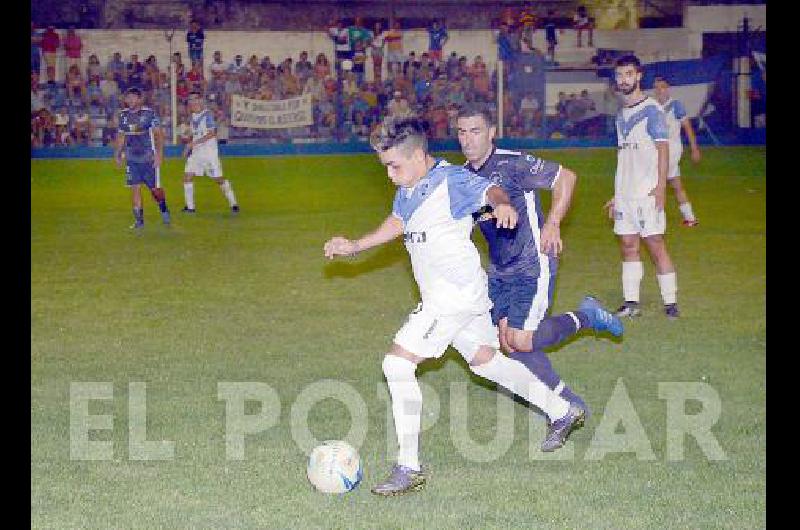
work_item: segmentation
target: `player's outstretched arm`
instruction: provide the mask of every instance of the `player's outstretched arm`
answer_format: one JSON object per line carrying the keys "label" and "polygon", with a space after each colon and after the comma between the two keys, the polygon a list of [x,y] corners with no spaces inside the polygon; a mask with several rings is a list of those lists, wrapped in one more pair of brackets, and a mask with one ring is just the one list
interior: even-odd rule
{"label": "player's outstretched arm", "polygon": [[497,221],[497,227],[511,229],[515,228],[518,220],[518,216],[517,212],[510,203],[510,199],[507,193],[499,186],[495,185],[491,185],[486,192],[487,201],[493,208],[493,214]]}
{"label": "player's outstretched arm", "polygon": [[692,126],[691,121],[687,118],[682,119],[682,125],[688,139],[690,147],[691,153],[691,157],[693,162],[698,163],[701,159],[701,154],[696,140],[696,136]]}
{"label": "player's outstretched arm", "polygon": [[340,236],[334,237],[327,241],[324,246],[324,253],[326,258],[331,259],[337,256],[350,256],[362,251],[388,242],[396,238],[403,233],[403,223],[401,219],[393,214],[390,214],[380,226],[376,230],[365,235],[357,240],[351,240]]}

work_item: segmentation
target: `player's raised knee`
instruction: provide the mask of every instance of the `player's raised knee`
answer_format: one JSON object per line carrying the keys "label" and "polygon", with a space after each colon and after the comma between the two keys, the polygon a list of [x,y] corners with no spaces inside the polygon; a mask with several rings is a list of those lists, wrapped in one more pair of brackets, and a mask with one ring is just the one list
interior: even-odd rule
{"label": "player's raised knee", "polygon": [[491,361],[496,354],[496,350],[489,346],[481,346],[475,354],[469,364],[472,367],[481,366]]}

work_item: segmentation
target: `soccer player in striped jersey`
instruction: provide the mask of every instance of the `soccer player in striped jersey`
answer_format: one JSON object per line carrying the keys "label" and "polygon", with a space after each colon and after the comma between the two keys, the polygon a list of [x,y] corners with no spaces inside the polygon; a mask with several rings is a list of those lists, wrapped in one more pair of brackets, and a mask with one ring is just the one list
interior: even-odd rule
{"label": "soccer player in striped jersey", "polygon": [[666,315],[670,320],[679,317],[677,302],[677,279],[675,268],[667,251],[664,235],[666,228],[666,218],[664,210],[667,178],[670,158],[670,145],[666,119],[659,103],[641,91],[642,65],[634,55],[618,58],[615,68],[615,80],[626,105],[619,110],[616,120],[618,147],[614,197],[605,204],[614,223],[614,232],[619,238],[622,257],[622,282],[624,302],[617,312],[617,316],[635,317],[640,314],[640,285],[643,275],[643,268],[640,256],[640,243],[644,242],[654,263]]}
{"label": "soccer player in striped jersey", "polygon": [[160,210],[163,224],[170,224],[170,213],[166,203],[165,194],[160,182],[160,167],[163,156],[164,136],[157,113],[152,109],[142,105],[142,96],[139,88],[131,87],[126,91],[125,100],[127,107],[120,112],[118,133],[115,148],[115,157],[118,167],[122,165],[123,159],[126,163],[126,184],[132,191],[134,222],[133,229],[141,229],[144,225],[141,187],[142,183],[149,189]]}
{"label": "soccer player in striped jersey", "polygon": [[387,479],[374,487],[373,493],[386,496],[406,493],[422,488],[427,477],[419,462],[419,436],[421,421],[422,393],[415,374],[418,364],[428,359],[441,357],[451,343],[466,360],[472,372],[501,385],[539,408],[554,422],[573,424],[578,415],[578,409],[534,376],[523,364],[500,353],[497,332],[490,315],[491,302],[488,295],[486,274],[482,268],[478,251],[470,237],[473,226],[472,214],[487,204],[493,205],[496,226],[511,229],[517,224],[517,213],[502,188],[464,168],[433,157],[428,151],[425,127],[417,117],[389,118],[374,131],[370,141],[393,184],[397,186],[392,211],[375,231],[353,240],[337,236],[324,243],[324,253],[327,258],[343,255],[352,255],[403,236],[422,301],[395,336],[391,349],[384,357],[382,368],[388,384],[399,449],[396,463]]}
{"label": "soccer player in striped jersey", "polygon": [[207,175],[219,185],[221,191],[227,200],[233,213],[239,213],[239,208],[230,181],[223,177],[216,136],[216,124],[212,113],[205,105],[201,92],[194,91],[189,94],[188,104],[191,115],[191,124],[192,138],[187,144],[184,150],[184,155],[187,159],[184,174],[184,183],[185,205],[182,211],[186,213],[195,213],[193,177],[199,175]]}
{"label": "soccer player in striped jersey", "polygon": [[[595,298],[587,296],[577,310],[554,316],[547,316],[552,300],[559,254],[563,246],[560,234],[560,224],[568,210],[577,177],[574,172],[558,164],[519,152],[495,148],[493,141],[496,133],[491,115],[485,109],[468,107],[460,110],[457,121],[458,138],[467,161],[466,167],[503,188],[509,196],[512,205],[519,213],[519,222],[514,229],[498,227],[492,222],[492,212],[488,207],[475,217],[488,243],[491,262],[489,270],[489,294],[493,303],[492,315],[494,323],[499,326],[499,339],[503,349],[509,352],[511,358],[518,360],[553,390],[576,405],[581,412],[580,422],[573,426],[551,425],[551,430],[542,446],[542,451],[552,451],[562,446],[571,429],[580,425],[588,409],[584,401],[561,380],[543,349],[561,343],[585,328],[601,331],[607,330],[618,337],[623,331],[622,322],[603,308]],[[543,214],[538,193],[542,188],[553,192],[552,206],[546,218]]]}
{"label": "soccer player in striped jersey", "polygon": [[671,97],[669,91],[670,85],[665,78],[657,76],[654,81],[654,96],[664,111],[669,132],[669,167],[667,178],[674,191],[683,219],[683,225],[689,227],[697,226],[698,222],[693,212],[691,203],[681,181],[679,164],[682,156],[683,148],[681,137],[681,127],[685,132],[690,146],[692,162],[698,163],[701,159],[701,153],[698,147],[695,134],[689,118],[682,102]]}

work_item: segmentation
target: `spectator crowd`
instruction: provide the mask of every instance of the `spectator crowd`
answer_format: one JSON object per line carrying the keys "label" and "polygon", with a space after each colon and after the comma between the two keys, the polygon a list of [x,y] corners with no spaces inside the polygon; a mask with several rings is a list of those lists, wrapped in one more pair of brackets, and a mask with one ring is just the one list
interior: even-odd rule
{"label": "spectator crowd", "polygon": [[[339,20],[326,29],[334,45],[334,57],[321,53],[311,58],[306,50],[296,56],[273,60],[269,55],[223,57],[221,51],[214,51],[210,61],[204,57],[204,36],[202,26],[194,21],[186,35],[189,53],[186,63],[180,52],[174,54],[179,135],[185,134],[188,121],[187,99],[191,90],[203,93],[219,124],[218,134],[223,142],[229,138],[283,141],[297,139],[342,141],[366,138],[374,125],[385,116],[416,114],[428,119],[432,139],[455,138],[457,109],[466,104],[484,105],[495,113],[498,73],[479,56],[469,58],[454,51],[445,56],[442,51],[450,36],[441,21],[434,21],[428,29],[429,47],[420,54],[404,49],[402,28],[397,21],[387,28],[378,22],[368,29],[358,17],[351,26]],[[120,51],[105,59],[92,54],[83,63],[81,39],[71,27],[62,39],[52,26],[44,30],[31,25],[31,146],[35,147],[59,145],[107,145],[114,140],[124,91],[134,85],[142,90],[145,104],[157,111],[169,137],[172,133],[169,70],[152,55],[142,58],[135,54],[124,57]],[[544,103],[532,92],[516,93],[505,89],[503,104],[506,137],[537,137],[576,133],[575,124],[598,109],[587,93],[559,98],[558,116],[543,133]],[[267,101],[309,96],[313,111],[312,126],[270,130],[230,128],[231,97],[237,95]],[[499,50],[512,56],[525,39],[526,20],[518,29],[504,22],[497,37]],[[63,47],[68,66],[64,82],[55,82],[55,55]],[[45,79],[39,79],[43,59]],[[505,87],[509,82],[507,68],[504,72]]]}

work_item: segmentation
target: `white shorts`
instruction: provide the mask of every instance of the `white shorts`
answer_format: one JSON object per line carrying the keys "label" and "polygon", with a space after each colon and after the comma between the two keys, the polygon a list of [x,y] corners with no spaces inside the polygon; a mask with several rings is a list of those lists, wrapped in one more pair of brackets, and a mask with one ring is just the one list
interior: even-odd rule
{"label": "white shorts", "polygon": [[665,211],[657,211],[655,204],[655,197],[649,196],[642,199],[614,199],[614,233],[618,235],[632,235],[637,234],[644,237],[665,233],[666,225]]}
{"label": "white shorts", "polygon": [[394,337],[394,342],[415,355],[426,358],[440,358],[451,344],[455,347],[467,362],[471,361],[481,346],[488,346],[498,349],[499,345],[497,328],[493,325],[489,311],[481,314],[467,313],[442,315],[426,308],[421,302],[409,316],[407,321]]}
{"label": "white shorts", "polygon": [[668,170],[667,179],[670,180],[680,176],[680,168],[679,164],[682,156],[682,145],[676,146],[670,144],[669,149],[669,166]]}
{"label": "white shorts", "polygon": [[214,178],[219,178],[223,176],[220,160],[218,156],[192,153],[188,158],[186,163],[184,173],[191,174],[197,176],[205,175]]}

